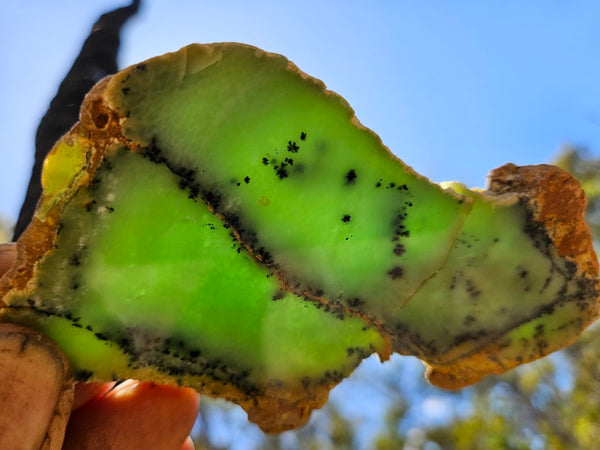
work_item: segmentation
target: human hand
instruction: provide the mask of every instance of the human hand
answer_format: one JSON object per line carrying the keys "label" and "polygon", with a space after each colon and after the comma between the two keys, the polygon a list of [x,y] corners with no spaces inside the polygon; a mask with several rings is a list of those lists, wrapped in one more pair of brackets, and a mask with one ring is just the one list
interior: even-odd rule
{"label": "human hand", "polygon": [[[193,425],[198,410],[198,396],[194,390],[131,380],[115,386],[115,383],[73,383],[72,372],[64,355],[54,342],[42,334],[18,325],[5,323],[0,325],[0,433],[0,448],[21,449],[132,449],[143,448],[185,450],[194,449],[193,444],[188,435]],[[0,277],[11,266],[16,256],[14,244],[2,244],[0,248]]]}

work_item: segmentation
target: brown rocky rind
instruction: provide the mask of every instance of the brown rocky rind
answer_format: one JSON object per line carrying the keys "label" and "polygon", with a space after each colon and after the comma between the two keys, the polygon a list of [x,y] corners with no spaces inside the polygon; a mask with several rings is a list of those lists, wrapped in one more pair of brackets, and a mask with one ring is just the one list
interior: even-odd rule
{"label": "brown rocky rind", "polygon": [[[7,305],[1,300],[5,294],[13,289],[23,291],[27,289],[27,285],[34,277],[38,262],[52,249],[56,239],[59,220],[64,206],[68,201],[67,197],[60,199],[42,216],[36,213],[17,243],[17,256],[14,264],[0,279],[0,308]],[[101,97],[111,77],[106,77],[93,88],[87,95],[81,110],[80,120],[63,139],[72,139],[76,136],[81,142],[87,142],[90,150],[89,161],[85,169],[88,175],[78,180],[81,185],[88,184],[98,166],[102,161],[104,150],[109,144],[119,140],[121,136],[119,119],[116,114],[108,110],[102,102]],[[77,190],[77,186],[73,186],[64,193],[72,196]],[[44,202],[46,193],[42,193],[38,206]]]}

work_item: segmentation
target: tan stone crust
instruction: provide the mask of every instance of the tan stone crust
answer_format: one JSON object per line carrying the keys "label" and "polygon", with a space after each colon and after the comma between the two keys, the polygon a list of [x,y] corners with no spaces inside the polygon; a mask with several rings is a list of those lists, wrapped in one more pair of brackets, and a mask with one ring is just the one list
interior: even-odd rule
{"label": "tan stone crust", "polygon": [[507,164],[490,172],[488,191],[494,195],[513,194],[525,202],[535,221],[542,225],[560,256],[575,263],[577,267],[577,275],[598,279],[599,269],[598,259],[594,250],[590,230],[585,220],[587,201],[585,194],[578,181],[572,176],[558,167],[547,165],[517,166],[513,164]]}
{"label": "tan stone crust", "polygon": [[[0,308],[7,305],[1,300],[10,290],[26,291],[28,282],[34,277],[37,264],[52,248],[56,237],[56,233],[61,212],[68,199],[64,198],[56,204],[42,217],[35,215],[31,222],[17,242],[17,257],[15,263],[0,279]],[[104,149],[117,138],[121,136],[119,119],[116,114],[107,109],[101,99],[103,93],[111,78],[107,77],[98,83],[87,95],[83,102],[80,114],[80,120],[61,140],[74,139],[74,136],[83,141],[88,143],[91,151],[86,169],[89,176],[81,180],[81,184],[87,184],[102,161]],[[67,194],[73,195],[76,191],[76,186],[72,186]],[[43,203],[45,198],[43,193],[38,205]]]}

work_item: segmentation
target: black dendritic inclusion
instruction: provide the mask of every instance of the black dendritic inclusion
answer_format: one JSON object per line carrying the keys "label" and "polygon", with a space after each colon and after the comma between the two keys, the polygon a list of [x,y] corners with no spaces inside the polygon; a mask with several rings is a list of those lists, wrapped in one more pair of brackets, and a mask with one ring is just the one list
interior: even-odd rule
{"label": "black dendritic inclusion", "polygon": [[[130,367],[134,368],[150,363],[160,371],[177,378],[181,376],[206,376],[225,385],[233,385],[243,393],[250,398],[262,394],[262,389],[249,380],[250,370],[233,367],[233,365],[218,358],[205,356],[203,350],[195,346],[191,346],[182,339],[171,337],[166,338],[150,337],[146,338],[146,342],[139,343],[140,337],[134,339],[132,335],[130,338],[116,340],[122,351],[131,357]],[[132,345],[136,340],[141,347],[142,354]],[[153,351],[147,352],[150,347]]]}
{"label": "black dendritic inclusion", "polygon": [[272,300],[275,301],[281,300],[285,297],[286,293],[285,291],[281,290],[280,289],[277,293],[272,296]]}
{"label": "black dendritic inclusion", "polygon": [[287,146],[287,151],[293,153],[297,153],[300,147],[297,145],[295,141],[289,140]]}
{"label": "black dendritic inclusion", "polygon": [[399,243],[397,243],[394,248],[393,252],[395,255],[400,257],[401,256],[405,253],[405,247],[403,244]]}
{"label": "black dendritic inclusion", "polygon": [[475,322],[476,322],[476,317],[475,317],[472,315],[468,315],[464,318],[463,323],[465,326],[469,326]]}
{"label": "black dendritic inclusion", "polygon": [[[401,257],[406,253],[406,248],[403,243],[399,242],[401,238],[407,238],[410,236],[410,232],[404,223],[408,216],[407,207],[412,207],[412,203],[408,202],[406,202],[404,207],[393,216],[392,225],[393,233],[391,241],[394,244],[392,252],[396,257]],[[394,280],[400,279],[404,273],[402,266],[395,266],[386,273]],[[410,205],[406,204],[410,203]]]}
{"label": "black dendritic inclusion", "polygon": [[352,308],[357,308],[365,304],[365,301],[357,297],[353,297],[346,300],[347,304]]}
{"label": "black dendritic inclusion", "polygon": [[75,249],[71,255],[68,260],[69,265],[71,266],[71,270],[69,286],[71,290],[78,290],[81,286],[81,281],[82,277],[80,272],[81,268],[80,266],[84,263],[85,255],[87,249],[87,245],[78,245]]}
{"label": "black dendritic inclusion", "polygon": [[475,300],[481,295],[481,290],[477,288],[477,287],[473,280],[469,279],[466,279],[465,282],[466,290],[470,297]]}
{"label": "black dendritic inclusion", "polygon": [[350,169],[345,175],[346,184],[354,184],[358,176],[355,170],[356,169]]}
{"label": "black dendritic inclusion", "polygon": [[[304,168],[303,164],[298,164],[295,160],[296,156],[291,157],[291,155],[280,158],[276,156],[272,156],[268,153],[261,159],[263,166],[271,166],[276,176],[279,180],[288,179],[293,169],[293,173],[297,173],[299,174],[303,172]],[[295,140],[289,140],[285,147],[288,154],[298,155],[300,147]],[[300,138],[303,142],[306,138],[306,133],[302,132]],[[276,149],[272,152],[277,156],[280,152]]]}
{"label": "black dendritic inclusion", "polygon": [[143,157],[158,165],[165,165],[172,173],[178,177],[178,185],[180,189],[189,191],[188,198],[197,201],[199,197],[210,207],[214,209],[218,208],[221,196],[212,190],[202,188],[196,177],[197,177],[196,169],[189,168],[184,166],[178,166],[170,162],[164,155],[162,151],[157,144],[157,138],[153,137],[149,146],[143,149],[141,153]]}
{"label": "black dendritic inclusion", "polygon": [[401,278],[403,274],[403,270],[402,267],[398,266],[396,266],[394,267],[388,271],[388,275],[394,280]]}
{"label": "black dendritic inclusion", "polygon": [[[189,193],[188,197],[196,201],[204,201],[215,215],[220,218],[226,228],[231,230],[232,241],[237,244],[236,251],[240,252],[244,246],[255,256],[257,260],[271,269],[279,271],[281,276],[288,281],[293,279],[287,277],[285,273],[281,273],[272,255],[260,242],[256,231],[247,228],[238,212],[232,210],[225,206],[225,195],[221,193],[220,189],[214,186],[209,187],[204,185],[195,170],[176,165],[165,156],[168,152],[161,151],[156,136],[149,146],[141,151],[142,156],[156,164],[165,165],[173,174],[177,175],[179,187]],[[299,141],[290,139],[281,151],[275,150],[260,157],[257,162],[259,166],[273,171],[274,175],[281,180],[287,179],[291,174],[302,173],[295,169],[301,164],[302,147],[298,143],[306,140],[301,133]],[[403,196],[405,202],[393,221],[393,228],[392,239],[394,243],[390,251],[397,257],[404,253],[404,245],[397,242],[400,238],[405,238],[410,235],[403,223],[407,215],[407,209],[411,207],[413,203],[407,201],[408,188],[405,184],[387,182],[385,187],[389,189],[393,185],[398,194]],[[344,307],[332,301],[324,304],[319,296],[306,295],[310,287],[304,285],[296,287],[292,285],[286,289],[308,300],[312,300],[317,307],[322,307],[326,312],[339,313],[341,320],[348,307],[359,308],[348,303]],[[398,264],[393,264],[387,271],[387,275],[394,280],[401,278],[405,270]],[[356,184],[358,177],[357,170],[353,168],[344,173],[344,182],[348,184]],[[344,223],[349,223],[352,219],[351,214],[343,213],[339,219]],[[246,176],[243,181],[247,184],[251,182],[250,177]],[[279,296],[277,292],[272,300],[278,300]]]}
{"label": "black dendritic inclusion", "polygon": [[[410,237],[410,231],[406,225],[405,222],[408,217],[408,210],[414,206],[412,201],[408,200],[411,196],[408,186],[403,183],[397,183],[393,181],[385,182],[381,177],[375,184],[376,189],[382,188],[385,184],[385,190],[393,190],[399,194],[403,200],[403,206],[393,214],[393,218],[391,223],[392,233],[391,241],[393,244],[392,252],[395,257],[402,257],[406,252],[406,248],[405,244],[400,242],[401,239],[405,239]],[[397,265],[388,270],[387,275],[393,280],[397,280],[403,277],[404,273],[404,267]]]}
{"label": "black dendritic inclusion", "polygon": [[[298,294],[295,295],[306,295],[305,299],[311,301],[316,309],[324,311],[326,313],[330,313],[337,319],[342,321],[346,319],[347,309],[343,304],[340,298],[333,300],[323,302],[322,300],[326,299],[322,290],[320,289],[315,290],[310,288],[305,289],[303,293],[298,293],[301,290],[299,282],[298,285],[292,290]],[[315,295],[319,293],[322,295]],[[361,300],[357,299],[355,300],[359,301]]]}
{"label": "black dendritic inclusion", "polygon": [[[32,312],[45,316],[55,316],[70,321],[73,326],[86,330],[93,334],[98,340],[116,345],[129,359],[128,367],[135,369],[142,367],[153,366],[159,371],[174,377],[178,382],[177,377],[186,376],[206,376],[225,385],[233,385],[249,398],[253,398],[263,393],[263,389],[250,380],[250,370],[236,367],[217,358],[204,356],[203,351],[196,346],[190,346],[182,339],[171,337],[163,338],[152,335],[140,336],[138,329],[120,329],[116,332],[98,331],[88,324],[83,326],[80,322],[81,318],[75,317],[69,312],[48,311],[31,308]],[[93,372],[82,368],[75,374],[78,380],[85,381],[93,377]],[[35,302],[31,300],[30,305]]]}

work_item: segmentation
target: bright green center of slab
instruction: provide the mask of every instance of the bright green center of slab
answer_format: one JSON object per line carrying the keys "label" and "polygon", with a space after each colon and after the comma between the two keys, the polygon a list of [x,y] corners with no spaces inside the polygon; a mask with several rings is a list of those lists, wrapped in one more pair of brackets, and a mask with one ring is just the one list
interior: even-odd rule
{"label": "bright green center of slab", "polygon": [[[323,87],[314,80],[300,77],[284,58],[258,52],[249,47],[216,44],[209,55],[193,48],[157,59],[150,68],[132,70],[111,80],[111,100],[127,118],[123,129],[126,136],[151,148],[157,161],[176,172],[181,168],[191,169],[199,197],[207,200],[238,231],[242,239],[275,267],[292,289],[352,307],[360,305],[361,310],[383,323],[443,262],[470,207],[461,197],[452,195],[415,174],[384,149],[379,139],[368,130],[355,126],[352,111],[339,96],[323,94]],[[188,62],[206,59],[203,72],[190,69]]]}
{"label": "bright green center of slab", "polygon": [[349,372],[364,355],[381,349],[382,340],[378,333],[357,318],[323,313],[313,303],[281,291],[278,279],[269,270],[256,264],[231,236],[231,230],[209,211],[205,204],[189,198],[178,184],[178,179],[165,167],[154,164],[140,155],[119,149],[113,157],[107,157],[95,177],[97,186],[76,196],[64,212],[56,251],[45,260],[36,300],[48,310],[68,311],[83,327],[87,326],[110,341],[121,343],[124,351],[134,356],[143,355],[145,362],[160,365],[161,358],[172,358],[176,354],[185,359],[202,359],[226,366],[228,371],[247,371],[252,380],[275,379],[296,381],[303,377],[319,378],[329,371]]}

